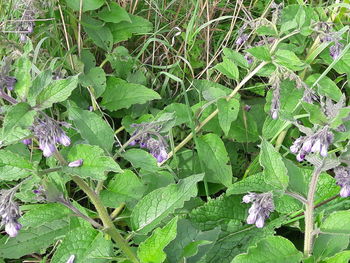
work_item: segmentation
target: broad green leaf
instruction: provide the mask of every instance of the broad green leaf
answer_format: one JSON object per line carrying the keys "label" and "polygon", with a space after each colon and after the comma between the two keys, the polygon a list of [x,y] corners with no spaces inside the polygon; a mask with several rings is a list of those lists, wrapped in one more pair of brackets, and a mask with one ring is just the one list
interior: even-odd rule
{"label": "broad green leaf", "polygon": [[[186,262],[191,263],[195,262],[199,262],[199,260],[207,251],[211,247],[213,243],[217,238],[220,230],[217,228],[209,231],[203,232],[194,227],[189,220],[185,219],[178,220],[177,231],[177,235],[175,239],[164,249],[168,256],[167,259],[170,263],[176,263],[181,262],[186,256]],[[198,251],[192,251],[196,249]],[[191,252],[191,255],[188,253]]]}
{"label": "broad green leaf", "polygon": [[128,49],[123,46],[119,46],[115,48],[114,48],[112,52],[106,56],[112,67],[115,71],[112,77],[116,77],[122,79],[128,79],[128,78],[131,74],[133,72],[133,68],[137,62],[135,58],[130,55]]}
{"label": "broad green leaf", "polygon": [[304,67],[304,63],[296,56],[294,52],[287,50],[286,50],[278,49],[275,54],[274,59],[276,63],[285,67],[291,70],[296,71],[302,70]]}
{"label": "broad green leaf", "polygon": [[325,259],[327,260],[322,261],[322,263],[348,263],[350,259],[350,250],[346,250],[346,251],[341,252],[337,254],[332,257]]}
{"label": "broad green leaf", "polygon": [[83,15],[82,20],[83,27],[88,36],[91,38],[95,45],[103,49],[108,52],[111,51],[113,44],[113,36],[110,29],[107,25],[105,25],[98,20],[94,19],[89,16],[85,15]]}
{"label": "broad green leaf", "polygon": [[106,86],[106,75],[103,69],[99,67],[94,67],[86,74],[80,75],[79,78],[79,82],[80,82],[82,86],[87,87],[91,86],[93,89],[93,95],[97,98],[101,96],[105,90]]}
{"label": "broad green leaf", "polygon": [[321,231],[326,233],[333,234],[331,233],[337,234],[350,235],[350,211],[348,210],[346,211],[338,211],[331,214],[325,219],[322,223],[320,227]]}
{"label": "broad green leaf", "polygon": [[128,14],[124,8],[120,7],[117,3],[113,2],[109,4],[109,7],[105,7],[97,14],[100,19],[106,22],[117,23],[124,21],[130,22],[131,24],[131,20]]}
{"label": "broad green leaf", "polygon": [[289,263],[299,263],[302,258],[302,253],[296,249],[292,242],[285,238],[278,236],[272,236],[264,239],[258,242],[256,246],[249,248],[247,253],[236,256],[232,262],[233,263],[249,263],[253,262],[258,263],[263,263],[267,262],[272,263],[278,263],[282,262]]}
{"label": "broad green leaf", "polygon": [[129,83],[123,80],[115,78],[109,78],[107,81],[107,86],[106,90],[102,96],[104,98],[100,104],[109,110],[114,111],[125,108],[129,108],[131,106],[135,104],[142,104],[152,100],[161,98],[158,93],[142,85]]}
{"label": "broad green leaf", "polygon": [[337,235],[319,234],[316,238],[313,248],[313,255],[316,260],[316,262],[321,262],[321,260],[327,258],[327,257],[331,257],[347,248],[349,243],[349,236],[341,235]]}
{"label": "broad green leaf", "polygon": [[24,99],[26,98],[31,85],[31,70],[32,64],[27,54],[25,54],[17,60],[15,64],[16,72],[15,70],[14,77],[16,77],[17,81],[15,85],[14,90],[19,98],[22,100],[26,100]]}
{"label": "broad green leaf", "polygon": [[84,72],[87,73],[96,66],[96,59],[94,55],[91,51],[87,49],[83,49],[82,51],[81,49],[81,56],[80,60],[83,62],[84,66]]}
{"label": "broad green leaf", "polygon": [[284,164],[281,156],[274,148],[270,143],[264,139],[262,140],[260,158],[259,160],[261,165],[264,169],[265,180],[267,184],[269,184],[274,187],[278,189],[285,189],[288,185],[289,178],[288,177],[288,173],[287,169]]}
{"label": "broad green leaf", "polygon": [[27,177],[32,173],[34,172],[35,168],[33,164],[29,162],[29,160],[20,155],[16,153],[14,153],[5,149],[1,149],[3,150],[0,150],[0,179],[5,181],[18,180],[18,179]]}
{"label": "broad green leaf", "polygon": [[244,110],[240,109],[238,116],[236,120],[232,122],[231,127],[227,136],[228,138],[233,139],[238,142],[255,142],[259,140],[259,134],[257,124],[254,118],[250,113],[251,112],[245,112]]}
{"label": "broad green leaf", "polygon": [[51,82],[52,80],[52,71],[50,70],[46,70],[42,72],[33,80],[32,86],[30,87],[27,100],[28,102],[31,106],[35,106],[37,96],[45,89],[46,89]]}
{"label": "broad green leaf", "polygon": [[83,110],[76,108],[70,107],[68,111],[69,113],[69,118],[74,122],[75,126],[78,130],[82,137],[90,144],[99,146],[108,152],[111,152],[114,142],[114,132],[112,129],[100,116],[93,112],[87,110]]}
{"label": "broad green leaf", "polygon": [[[104,3],[104,0],[85,0],[81,2],[83,3],[82,8],[83,6],[82,11],[84,12],[97,9],[101,7]],[[80,9],[80,0],[66,0],[67,5],[75,11],[79,11]]]}
{"label": "broad green leaf", "polygon": [[[12,259],[17,259],[29,254],[36,253],[47,248],[71,230],[69,225],[70,219],[68,215],[69,210],[61,205],[56,207],[56,211],[54,215],[52,213],[52,204],[41,204],[43,205],[38,205],[36,209],[20,218],[20,222],[23,226],[18,235],[14,238],[8,238],[8,236],[4,236],[0,241],[0,257]],[[34,227],[30,226],[33,222]]]}
{"label": "broad green leaf", "polygon": [[[178,103],[172,103],[170,104],[164,108],[163,112],[172,113],[176,114],[175,115],[175,126],[178,126],[185,123],[185,124],[189,124],[191,120],[190,119],[188,115],[188,109],[187,111],[188,106],[184,104]],[[190,111],[192,118],[192,111]]]}
{"label": "broad green leaf", "polygon": [[302,203],[294,198],[288,195],[284,195],[280,196],[275,196],[274,200],[275,208],[276,211],[281,214],[289,214],[299,210],[303,208]]}
{"label": "broad green leaf", "polygon": [[163,250],[176,236],[177,232],[177,225],[178,217],[175,217],[166,225],[162,228],[158,228],[153,231],[152,235],[140,244],[137,251],[138,258],[140,259],[142,263],[162,263],[166,259],[166,255]]}
{"label": "broad green leaf", "polygon": [[245,68],[249,68],[249,65],[247,61],[242,54],[234,50],[228,48],[224,48],[223,50],[224,56],[231,60],[239,66]]}
{"label": "broad green leaf", "polygon": [[205,171],[206,177],[209,182],[220,183],[226,186],[230,186],[232,183],[232,171],[230,165],[226,165],[229,161],[229,157],[224,144],[220,137],[215,134],[207,134],[202,136],[197,139],[197,151]]}
{"label": "broad green leaf", "polygon": [[152,23],[146,19],[142,17],[128,14],[131,20],[131,23],[124,21],[117,24],[111,24],[110,27],[111,33],[112,31],[113,39],[114,43],[118,43],[122,41],[128,40],[133,34],[140,34],[138,35],[146,34],[152,31],[153,27]]}
{"label": "broad green leaf", "polygon": [[237,119],[240,108],[240,104],[239,100],[235,99],[235,98],[228,101],[224,98],[222,98],[217,101],[218,111],[218,117],[220,125],[226,136],[228,133],[231,127],[232,122],[236,120]]}
{"label": "broad green leaf", "polygon": [[340,109],[338,114],[331,122],[331,128],[336,128],[340,126],[345,121],[342,119],[346,119],[346,117],[348,117],[350,113],[350,107],[347,107]]}
{"label": "broad green leaf", "polygon": [[306,102],[302,102],[302,105],[305,110],[310,114],[309,118],[311,123],[315,124],[319,124],[322,125],[326,123],[327,123],[327,119],[320,106],[313,104],[308,103]]}
{"label": "broad green leaf", "polygon": [[217,69],[220,72],[226,76],[231,79],[238,80],[239,78],[239,72],[237,67],[233,61],[225,57],[224,57],[222,62],[218,64],[213,68]]}
{"label": "broad green leaf", "polygon": [[21,102],[12,106],[7,113],[3,121],[0,140],[2,145],[7,145],[18,141],[31,134],[29,130],[28,131],[29,126],[33,123],[36,112],[26,103]]}
{"label": "broad green leaf", "polygon": [[111,181],[109,181],[107,186],[105,190],[101,191],[100,195],[103,202],[105,206],[117,208],[123,202],[127,204],[127,206],[131,207],[142,197],[145,190],[145,186],[137,176],[130,170],[126,170],[122,173],[114,175]]}
{"label": "broad green leaf", "polygon": [[227,224],[231,220],[245,221],[247,214],[247,210],[248,206],[242,202],[242,195],[235,195],[229,196],[223,195],[215,199],[210,200],[202,206],[192,210],[189,216],[190,221],[198,228],[205,231],[213,229],[218,226]]}
{"label": "broad green leaf", "polygon": [[226,192],[227,195],[236,194],[243,194],[249,192],[267,192],[271,190],[272,190],[270,185],[266,183],[265,178],[265,174],[263,173],[259,173],[257,174],[251,175],[242,179],[242,180],[236,182],[229,187]]}
{"label": "broad green leaf", "polygon": [[73,168],[67,167],[64,168],[64,172],[76,175],[82,178],[87,178],[89,177],[96,180],[102,180],[106,179],[105,171],[122,172],[118,164],[114,161],[112,157],[106,156],[104,155],[104,151],[99,147],[86,144],[77,144],[72,147],[69,152],[67,158],[67,162],[72,162],[80,159],[84,160],[82,166]]}
{"label": "broad green leaf", "polygon": [[184,205],[184,202],[197,195],[197,183],[203,179],[203,174],[193,175],[184,179],[179,181],[178,184],[172,184],[166,187],[155,190],[144,197],[134,208],[131,215],[131,221],[133,230],[146,234],[154,228],[171,213],[175,211],[175,209],[180,208]]}
{"label": "broad green leaf", "polygon": [[98,231],[94,229],[90,226],[82,226],[74,229],[67,234],[57,249],[50,262],[53,263],[66,263],[68,259],[71,255],[75,255],[74,263],[91,263],[110,262],[109,257],[113,255],[113,246],[112,242],[104,237],[103,233]]}
{"label": "broad green leaf", "polygon": [[154,171],[159,169],[156,158],[155,158],[149,153],[141,149],[132,149],[125,151],[122,156],[127,160],[136,168],[141,168],[147,171]]}
{"label": "broad green leaf", "polygon": [[[318,82],[317,87],[318,85],[318,91],[320,95],[326,96],[337,102],[341,99],[342,95],[342,92],[332,80],[326,76],[325,76]],[[305,83],[309,85],[310,86],[314,85],[312,84],[322,75],[317,73],[318,74],[313,74],[306,79]]]}
{"label": "broad green leaf", "polygon": [[71,94],[73,90],[77,87],[78,81],[78,76],[74,76],[67,78],[53,81],[48,85],[46,89],[42,90],[39,94],[36,101],[36,106],[41,109],[43,109],[51,107],[53,103],[61,102],[66,100]]}
{"label": "broad green leaf", "polygon": [[265,45],[263,46],[259,46],[250,48],[246,50],[249,53],[255,57],[261,60],[266,61],[271,61],[271,56],[269,50],[269,48]]}
{"label": "broad green leaf", "polygon": [[256,31],[256,33],[260,36],[276,36],[277,34],[276,30],[271,26],[267,26],[268,25],[264,26],[260,26]]}

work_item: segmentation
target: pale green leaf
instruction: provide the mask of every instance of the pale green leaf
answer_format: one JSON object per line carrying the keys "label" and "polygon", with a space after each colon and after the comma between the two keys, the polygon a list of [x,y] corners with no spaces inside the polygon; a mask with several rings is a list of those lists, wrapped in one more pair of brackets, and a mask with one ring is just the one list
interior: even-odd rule
{"label": "pale green leaf", "polygon": [[106,86],[106,75],[103,69],[99,67],[95,67],[91,69],[90,69],[88,73],[79,76],[79,80],[82,86],[87,87],[89,86],[93,88],[93,95],[97,98],[101,96],[105,90]]}
{"label": "pale green leaf", "polygon": [[269,184],[274,187],[278,189],[285,189],[288,185],[289,178],[288,177],[288,173],[287,169],[284,164],[281,156],[274,148],[270,143],[264,139],[262,140],[260,158],[259,160],[261,165],[264,169],[265,180],[267,184]]}
{"label": "pale green leaf", "polygon": [[265,44],[264,46],[258,46],[247,49],[246,51],[255,57],[261,60],[265,61],[269,61],[271,60],[271,56],[268,48]]}
{"label": "pale green leaf", "polygon": [[147,233],[157,226],[157,225],[171,213],[175,211],[175,209],[180,208],[184,205],[184,202],[197,195],[197,183],[204,178],[202,173],[198,175],[193,175],[184,179],[179,181],[178,184],[173,184],[153,191],[144,197],[134,208],[131,215],[132,228],[136,231],[143,233]]}
{"label": "pale green leaf", "polygon": [[127,160],[136,168],[141,168],[147,171],[154,171],[159,169],[156,158],[155,158],[149,153],[141,149],[132,149],[125,151],[122,156]]}
{"label": "pale green leaf", "polygon": [[18,179],[27,177],[32,173],[33,173],[35,169],[34,165],[27,160],[27,159],[20,155],[5,149],[1,149],[3,150],[0,150],[0,179],[5,181],[18,180]]}
{"label": "pale green leaf", "polygon": [[122,172],[118,164],[114,161],[112,157],[104,155],[104,151],[99,147],[86,144],[77,144],[72,147],[69,152],[67,157],[67,161],[72,162],[80,159],[84,160],[82,166],[73,168],[67,167],[64,168],[64,172],[76,175],[82,178],[87,178],[89,177],[96,180],[102,180],[106,179],[105,172],[110,171],[118,172],[118,173]]}
{"label": "pale green leaf", "polygon": [[129,83],[121,79],[115,78],[109,78],[107,82],[107,87],[102,97],[104,98],[100,104],[109,110],[113,111],[125,108],[129,108],[131,106],[135,104],[142,104],[152,100],[161,98],[158,93],[142,85],[137,84]]}
{"label": "pale green leaf", "polygon": [[71,94],[73,90],[77,87],[78,81],[78,76],[73,76],[65,79],[56,80],[51,82],[45,89],[40,92],[37,98],[36,102],[36,106],[41,109],[43,109],[51,107],[53,103],[61,102],[66,100]]}
{"label": "pale green leaf", "polygon": [[109,7],[105,7],[97,14],[100,19],[106,22],[118,23],[124,21],[130,22],[131,24],[131,20],[128,14],[124,8],[120,7],[117,3],[113,2],[109,4]]}
{"label": "pale green leaf", "polygon": [[202,162],[205,171],[206,177],[208,181],[216,183],[220,183],[226,186],[230,186],[232,182],[232,171],[230,165],[226,165],[229,161],[229,157],[224,144],[220,137],[215,134],[207,134],[202,136],[197,139],[197,150],[199,157]]}
{"label": "pale green leaf", "polygon": [[166,255],[163,250],[176,236],[177,226],[178,217],[175,217],[166,225],[162,228],[158,228],[153,231],[152,235],[139,245],[138,249],[137,254],[142,263],[162,263],[166,259]]}
{"label": "pale green leaf", "polygon": [[31,70],[32,64],[27,55],[28,54],[25,54],[17,60],[15,64],[16,72],[15,70],[14,77],[16,77],[17,81],[15,85],[14,90],[19,98],[21,98],[21,100],[25,100],[25,98],[26,98],[31,85]]}
{"label": "pale green leaf", "polygon": [[[320,80],[318,81],[317,85],[319,94],[325,96],[326,96],[338,102],[341,98],[342,96],[342,92],[332,80],[326,76],[325,76]],[[312,86],[321,75],[321,74],[316,73],[318,74],[313,74],[308,77],[305,82],[307,85]]]}
{"label": "pale green leaf", "polygon": [[235,99],[235,98],[228,101],[224,98],[222,98],[217,101],[218,111],[218,117],[220,125],[226,136],[227,135],[228,135],[232,122],[236,120],[237,119],[240,108],[240,104],[239,100]]}
{"label": "pale green leaf", "polygon": [[350,259],[350,250],[346,250],[346,251],[341,252],[337,254],[332,257],[325,259],[327,260],[322,261],[322,263],[348,263]]}
{"label": "pale green leaf", "polygon": [[274,58],[276,63],[285,67],[291,70],[296,71],[302,70],[304,67],[304,63],[296,56],[294,52],[287,50],[278,49],[275,54],[275,58]]}
{"label": "pale green leaf", "polygon": [[350,235],[350,211],[338,211],[329,215],[322,223],[320,227],[320,228],[322,232],[333,234],[331,233],[346,235]]}
{"label": "pale green leaf", "polygon": [[[104,0],[85,0],[81,2],[83,3],[82,8],[83,6],[82,11],[84,12],[97,9],[101,7],[104,3]],[[79,11],[80,9],[80,0],[66,0],[67,5],[75,11]]]}
{"label": "pale green leaf", "polygon": [[258,242],[256,246],[249,248],[247,253],[236,256],[231,263],[267,263],[265,262],[274,263],[299,263],[302,258],[302,253],[296,249],[292,242],[285,238],[278,236],[272,236],[264,239]]}
{"label": "pale green leaf", "polygon": [[224,57],[222,62],[218,64],[213,68],[217,69],[220,72],[226,76],[231,79],[237,80],[239,77],[239,72],[237,67],[233,61],[225,57]]}
{"label": "pale green leaf", "polygon": [[88,36],[91,38],[95,45],[103,49],[108,52],[111,51],[113,44],[113,36],[108,26],[101,23],[101,21],[92,18],[86,15],[83,15],[82,20],[83,27]]}
{"label": "pale green leaf", "polygon": [[248,176],[237,182],[236,182],[229,187],[226,192],[227,195],[236,194],[243,194],[249,192],[267,192],[273,189],[271,187],[270,185],[266,183],[264,173],[259,173],[252,175]]}

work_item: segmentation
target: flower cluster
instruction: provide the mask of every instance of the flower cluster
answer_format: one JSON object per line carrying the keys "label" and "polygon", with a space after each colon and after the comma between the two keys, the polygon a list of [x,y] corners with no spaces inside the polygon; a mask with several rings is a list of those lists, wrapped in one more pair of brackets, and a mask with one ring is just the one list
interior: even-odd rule
{"label": "flower cluster", "polygon": [[340,194],[341,197],[349,197],[350,195],[350,169],[349,167],[339,166],[334,169],[335,177],[337,185],[338,185],[341,187]]}
{"label": "flower cluster", "polygon": [[22,227],[22,226],[18,221],[19,216],[20,218],[20,213],[18,204],[14,201],[13,200],[13,196],[14,192],[12,188],[8,190],[1,190],[0,193],[0,216],[2,217],[1,226],[5,226],[5,230],[7,234],[11,237],[13,237],[17,236],[18,232]]}
{"label": "flower cluster", "polygon": [[333,43],[335,44],[330,47],[330,56],[334,59],[338,58],[338,57],[343,49],[344,45],[340,43],[341,37],[339,36],[337,32],[333,32],[331,24],[326,22],[320,22],[316,25],[315,29],[319,32],[320,36],[320,41],[323,42],[335,42]]}
{"label": "flower cluster", "polygon": [[152,122],[151,124],[133,124],[132,127],[136,127],[136,129],[132,135],[133,140],[128,144],[132,146],[139,144],[140,148],[147,148],[150,152],[157,160],[160,163],[168,158],[167,148],[168,148],[167,142],[163,136],[159,134],[158,130],[160,129],[159,127],[154,129],[148,129],[152,126]]}
{"label": "flower cluster", "polygon": [[247,218],[247,223],[250,224],[255,224],[257,228],[261,228],[265,225],[265,220],[269,217],[270,213],[274,211],[275,207],[274,208],[273,196],[271,192],[267,192],[269,193],[260,193],[262,194],[254,193],[250,193],[244,196],[243,198],[243,202],[246,203],[252,203],[252,205],[249,209],[248,212],[249,214]]}
{"label": "flower cluster", "polygon": [[33,10],[29,9],[28,9],[24,11],[22,18],[20,22],[19,28],[20,36],[20,40],[23,42],[27,41],[26,40],[26,36],[32,33],[34,28],[34,16],[35,14]]}
{"label": "flower cluster", "polygon": [[293,144],[290,148],[290,150],[293,154],[297,154],[297,160],[300,162],[304,160],[307,154],[312,153],[319,153],[321,156],[326,157],[328,153],[328,149],[332,142],[334,137],[333,133],[329,129],[327,125],[325,127],[318,131],[313,134],[302,136],[295,140]]}
{"label": "flower cluster", "polygon": [[43,156],[47,157],[51,156],[56,150],[56,144],[61,144],[65,146],[69,146],[71,142],[69,137],[65,133],[58,122],[50,118],[46,117],[45,119],[37,119],[32,128],[34,135],[39,141],[39,147],[43,152]]}
{"label": "flower cluster", "polygon": [[271,88],[273,92],[272,95],[271,105],[270,112],[272,119],[274,119],[274,120],[278,118],[278,114],[280,109],[280,88],[281,80],[278,74],[273,74],[270,79]]}

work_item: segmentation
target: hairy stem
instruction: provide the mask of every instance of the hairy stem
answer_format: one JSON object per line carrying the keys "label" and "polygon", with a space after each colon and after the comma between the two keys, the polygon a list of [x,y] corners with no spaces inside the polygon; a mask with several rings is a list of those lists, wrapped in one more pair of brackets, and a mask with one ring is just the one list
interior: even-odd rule
{"label": "hairy stem", "polygon": [[318,179],[322,170],[323,162],[320,166],[316,167],[315,168],[309,185],[309,189],[307,199],[305,213],[305,226],[304,247],[304,255],[308,257],[309,256],[311,255],[312,251],[313,237],[314,233],[313,229],[314,225],[313,219],[314,209],[315,208],[314,203],[314,199],[317,186]]}

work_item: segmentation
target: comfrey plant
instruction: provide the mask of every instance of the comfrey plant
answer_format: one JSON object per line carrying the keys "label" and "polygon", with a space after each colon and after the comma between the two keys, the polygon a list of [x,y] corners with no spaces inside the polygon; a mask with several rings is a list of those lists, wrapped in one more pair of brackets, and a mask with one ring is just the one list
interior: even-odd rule
{"label": "comfrey plant", "polygon": [[147,148],[150,152],[157,160],[160,163],[167,159],[168,155],[167,151],[168,145],[164,136],[159,133],[162,127],[158,122],[153,122],[149,123],[133,124],[130,126],[136,129],[131,136],[129,145],[133,146],[138,145],[142,148]]}

